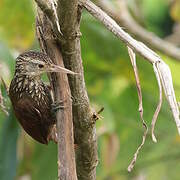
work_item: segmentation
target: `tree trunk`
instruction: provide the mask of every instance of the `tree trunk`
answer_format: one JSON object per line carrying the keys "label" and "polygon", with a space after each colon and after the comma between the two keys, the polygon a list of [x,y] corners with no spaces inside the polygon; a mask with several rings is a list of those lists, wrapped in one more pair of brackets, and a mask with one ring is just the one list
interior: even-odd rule
{"label": "tree trunk", "polygon": [[[52,73],[50,77],[50,81],[53,88],[54,96],[56,102],[62,102],[61,104],[64,108],[57,113],[57,122],[58,144],[58,179],[61,180],[75,180],[77,179],[75,162],[74,149],[73,127],[72,116],[72,107],[71,96],[67,75],[65,74],[60,74]],[[64,66],[60,48],[56,41],[53,37],[53,32],[50,25],[49,21],[46,16],[42,14],[39,9],[37,19],[37,36],[39,40],[41,47],[42,50],[52,59],[54,63],[63,67]]]}
{"label": "tree trunk", "polygon": [[[58,74],[52,74],[50,78],[51,80],[55,95],[55,100],[63,101],[65,108],[57,114],[58,142],[58,175],[59,179],[72,179],[87,180],[96,180],[96,167],[98,162],[97,151],[97,143],[94,112],[91,111],[89,100],[85,85],[83,68],[81,55],[80,40],[80,27],[81,7],[79,7],[77,1],[63,0],[58,2],[58,6],[57,10],[62,36],[60,34],[56,35],[57,27],[53,27],[55,23],[50,22],[46,15],[38,10],[37,30],[37,34],[42,50],[47,53],[50,58],[57,64],[63,66],[65,63],[65,67],[79,74],[74,76],[68,76],[68,81],[66,75]],[[75,153],[76,157],[76,165],[75,167],[73,143],[75,142],[77,148]],[[72,124],[74,125],[74,140],[72,135],[73,131]],[[39,7],[45,12],[42,6]],[[69,100],[72,96],[72,102]],[[73,117],[73,124],[72,121],[72,115]],[[60,36],[62,38],[56,38]],[[68,89],[70,84],[70,90]]]}

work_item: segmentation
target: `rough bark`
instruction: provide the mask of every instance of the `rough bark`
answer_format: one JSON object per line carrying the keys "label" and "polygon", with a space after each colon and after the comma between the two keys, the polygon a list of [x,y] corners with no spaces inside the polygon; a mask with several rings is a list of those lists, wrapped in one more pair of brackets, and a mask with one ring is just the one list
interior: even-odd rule
{"label": "rough bark", "polygon": [[[57,34],[57,27],[53,28],[55,24],[54,19],[51,19],[53,13],[56,13],[51,9],[47,9],[50,7],[45,5],[44,3],[42,7],[42,0],[35,0],[41,9],[45,14],[48,12],[47,17],[51,20],[51,24],[55,33],[55,37],[58,38],[58,43],[61,47],[61,51],[66,68],[70,69],[75,72],[80,74],[77,76],[69,76],[69,82],[72,96],[73,104],[72,103],[73,111],[74,135],[76,146],[76,167],[78,179],[92,180],[96,179],[96,168],[98,160],[97,153],[97,144],[95,124],[96,116],[94,116],[94,112],[91,111],[89,100],[86,89],[85,84],[83,68],[81,56],[80,39],[80,27],[81,7],[78,7],[77,1],[58,1],[58,8],[57,12],[59,20],[60,27],[62,34]],[[43,48],[48,49],[47,47],[43,47],[47,43],[41,43]]]}
{"label": "rough bark", "polygon": [[96,168],[98,160],[97,153],[97,143],[95,126],[94,122],[93,113],[91,110],[89,101],[85,85],[82,61],[81,55],[80,40],[80,28],[79,30],[80,25],[81,9],[78,5],[78,0],[62,0],[58,2],[58,7],[57,11],[60,25],[62,34],[63,34],[64,40],[61,44],[63,58],[66,68],[81,74],[78,76],[69,76],[69,81],[73,102],[73,115],[74,131],[75,143],[77,144],[76,153],[76,166],[78,178],[80,180],[92,180],[96,179]]}
{"label": "rough bark", "polygon": [[[65,74],[60,74],[52,73],[51,76],[51,81],[54,93],[55,99],[55,101],[60,102],[61,102],[61,106],[64,106],[64,108],[58,111],[57,116],[57,121],[58,141],[58,179],[61,180],[75,180],[77,179],[75,162],[74,143],[73,133],[72,110],[72,104],[69,85],[67,75]],[[57,42],[54,38],[53,31],[52,31],[50,23],[46,16],[42,14],[39,9],[38,13],[37,22],[37,36],[39,40],[42,50],[47,53],[49,57],[53,60],[54,63],[63,67],[64,65],[60,47]]]}
{"label": "rough bark", "polygon": [[148,31],[136,22],[128,11],[127,2],[126,0],[118,0],[116,3],[116,7],[111,7],[106,4],[103,0],[98,0],[97,3],[104,11],[105,12],[115,20],[119,25],[120,26],[124,28],[130,33],[134,34],[137,38],[154,49],[158,50],[167,55],[173,58],[171,59],[173,60],[180,61],[180,48],[169,42],[164,39],[159,38],[158,36],[153,33]]}

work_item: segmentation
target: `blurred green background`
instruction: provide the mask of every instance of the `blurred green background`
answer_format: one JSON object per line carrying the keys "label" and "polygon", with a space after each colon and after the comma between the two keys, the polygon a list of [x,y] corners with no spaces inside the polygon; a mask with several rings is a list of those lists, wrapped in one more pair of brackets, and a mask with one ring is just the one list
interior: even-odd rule
{"label": "blurred green background", "polygon": [[[104,118],[97,122],[98,144],[99,164],[97,168],[97,180],[124,180],[128,179],[141,180],[176,180],[180,179],[180,138],[177,133],[176,127],[169,107],[165,99],[157,123],[155,130],[158,140],[157,144],[152,143],[150,133],[142,150],[139,155],[135,168],[131,173],[127,173],[127,168],[137,147],[141,142],[143,131],[138,112],[138,100],[134,77],[134,75],[127,52],[127,48],[115,37],[93,18],[84,11],[81,23],[81,28],[82,36],[81,40],[82,54],[87,88],[92,107],[97,110],[102,107],[106,108],[102,114]],[[9,108],[10,115],[8,117],[0,110],[0,180],[53,180],[57,179],[57,146],[51,142],[48,146],[39,144],[32,140],[29,136],[25,134],[17,123],[11,109],[9,100],[2,85],[1,89],[6,100],[5,103]],[[14,73],[14,60],[17,55],[22,52],[29,49],[38,49],[38,44],[35,35],[35,4],[30,0],[12,1],[14,0],[0,0],[0,63],[1,65],[0,74],[5,80],[8,85]],[[132,10],[135,4],[138,3],[143,18],[140,20],[144,27],[162,37],[168,36],[171,32],[174,24],[180,22],[180,1],[175,1],[171,5],[169,0],[149,0],[129,0],[129,4]],[[152,117],[158,102],[158,89],[156,80],[151,65],[138,56],[137,61],[143,93],[144,117],[147,123],[150,127]],[[177,100],[180,101],[180,64],[164,55],[160,54],[172,70],[173,79]]]}

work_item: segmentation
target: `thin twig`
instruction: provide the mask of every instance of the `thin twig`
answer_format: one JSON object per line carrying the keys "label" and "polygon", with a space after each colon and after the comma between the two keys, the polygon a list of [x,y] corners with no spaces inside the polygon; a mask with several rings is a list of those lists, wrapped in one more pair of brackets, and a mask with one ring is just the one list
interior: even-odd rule
{"label": "thin twig", "polygon": [[111,5],[111,7],[109,4],[102,0],[98,0],[98,5],[109,15],[114,19],[115,19],[117,23],[125,28],[129,32],[133,34],[142,41],[151,47],[162,52],[163,53],[173,58],[173,60],[180,61],[180,48],[169,42],[160,38],[156,35],[153,33],[148,31],[136,22],[133,18],[129,12],[127,5],[127,0],[119,0],[115,1],[115,6]]}
{"label": "thin twig", "polygon": [[[169,68],[157,54],[142,43],[134,39],[127,33],[110,17],[103,11],[89,0],[77,0],[79,1],[79,5],[83,7],[96,18],[104,24],[107,28],[109,30],[119,38],[128,46],[132,48],[134,50],[141,55],[152,64],[156,63],[160,63],[161,68],[158,68],[159,74],[162,74],[161,77],[168,75],[168,80],[167,82],[166,77],[163,81],[162,78],[161,79],[164,91],[174,117],[179,134],[180,134],[180,128],[179,109],[177,108],[177,104],[173,87],[173,84],[171,83],[172,79],[171,75]],[[48,8],[48,6],[41,6],[45,4],[42,0],[36,0],[36,1],[40,6],[43,11],[47,14],[49,18],[53,21],[53,10]],[[166,89],[166,88],[170,87],[170,91]],[[45,10],[48,9],[48,11]]]}
{"label": "thin twig", "polygon": [[140,83],[138,72],[137,66],[136,63],[136,56],[132,49],[128,47],[128,51],[131,61],[135,75],[136,85],[138,94],[139,104],[139,111],[141,119],[144,129],[144,133],[142,138],[142,142],[141,143],[137,149],[131,162],[129,166],[128,167],[128,172],[131,172],[134,167],[135,163],[136,163],[137,157],[139,153],[139,152],[143,146],[145,142],[148,131],[148,128],[145,121],[144,122],[143,114],[143,110],[142,95]]}
{"label": "thin twig", "polygon": [[161,108],[162,102],[162,87],[159,73],[155,62],[153,65],[153,67],[156,77],[158,83],[159,91],[159,102],[156,109],[152,119],[151,127],[151,131],[152,139],[154,142],[157,142],[157,140],[154,133],[155,126],[157,119],[159,113]]}
{"label": "thin twig", "polygon": [[62,33],[60,29],[59,21],[58,18],[55,5],[54,3],[56,3],[52,0],[45,1],[43,0],[35,0],[35,1],[40,9],[46,14],[52,25],[53,29],[54,32],[55,30],[56,35],[59,39],[63,40]]}
{"label": "thin twig", "polygon": [[116,36],[123,41],[126,45],[132,49],[137,52],[149,62],[152,63],[156,62],[161,61],[161,58],[155,52],[153,53],[149,51],[149,48],[148,48],[144,45],[138,41],[134,39],[119,26],[114,20],[103,11],[97,6],[89,0],[79,0],[79,4],[85,8],[91,14],[97,19],[105,25],[107,29],[113,33]]}
{"label": "thin twig", "polygon": [[55,17],[55,21],[57,26],[57,28],[60,34],[63,35],[60,28],[59,21],[56,8],[55,5],[55,1],[54,0],[50,0],[52,7],[52,9],[54,13],[53,13]]}
{"label": "thin twig", "polygon": [[163,86],[164,91],[166,98],[168,101],[174,118],[179,135],[180,133],[180,114],[177,101],[176,100],[175,94],[173,86],[172,77],[171,72],[169,66],[168,66],[162,61],[158,63],[157,64],[157,68],[160,76],[161,82]]}
{"label": "thin twig", "polygon": [[79,5],[83,6],[85,9],[97,19],[105,25],[107,29],[120,39],[129,47],[133,50],[140,54],[143,57],[149,62],[152,64],[157,63],[158,71],[160,75],[161,79],[161,83],[162,83],[166,98],[170,106],[179,134],[180,134],[180,123],[179,110],[178,108],[174,90],[173,86],[171,73],[169,68],[164,62],[159,55],[158,55],[144,44],[134,39],[127,33],[110,17],[103,11],[89,0],[79,0]]}
{"label": "thin twig", "polygon": [[[5,105],[4,104],[4,97],[2,95],[1,88],[0,90],[0,108],[8,117],[9,114],[7,109]],[[2,78],[1,76],[1,82],[3,80],[3,83],[4,81]],[[6,87],[5,86],[5,88],[6,88]]]}

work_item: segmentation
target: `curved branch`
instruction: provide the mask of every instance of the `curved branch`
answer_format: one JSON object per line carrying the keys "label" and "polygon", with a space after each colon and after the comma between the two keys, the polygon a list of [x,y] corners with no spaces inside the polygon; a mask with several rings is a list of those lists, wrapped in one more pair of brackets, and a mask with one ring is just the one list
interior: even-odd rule
{"label": "curved branch", "polygon": [[98,160],[97,153],[97,142],[95,124],[95,120],[93,114],[91,110],[90,104],[85,85],[84,75],[81,54],[80,40],[79,36],[80,32],[80,27],[81,9],[78,5],[78,0],[61,0],[58,4],[58,9],[57,9],[59,21],[61,28],[62,33],[65,40],[64,42],[60,42],[61,45],[63,58],[66,68],[71,69],[71,70],[80,74],[79,76],[69,76],[69,81],[73,102],[73,113],[74,133],[75,143],[77,144],[76,153],[76,163],[77,175],[79,180],[96,180],[96,168]]}
{"label": "curved branch", "polygon": [[35,2],[36,2],[38,6],[41,10],[48,18],[49,19],[51,24],[52,24],[53,30],[58,38],[59,39],[63,40],[62,31],[61,33],[60,26],[58,20],[58,18],[55,7],[54,2],[52,0],[48,1],[50,0],[43,1],[45,0],[35,0]]}
{"label": "curved branch", "polygon": [[102,10],[97,6],[89,0],[79,0],[79,4],[87,10],[88,12],[102,23],[103,23],[106,28],[110,31],[122,41],[133,50],[140,54],[143,57],[149,62],[151,63],[160,62],[161,60],[160,56],[158,55],[141,42],[138,41],[133,38],[127,33],[109,16]]}
{"label": "curved branch", "polygon": [[116,21],[119,25],[124,27],[127,31],[133,34],[146,44],[155,49],[160,51],[165,54],[171,57],[175,60],[180,61],[180,48],[177,47],[171,43],[158,37],[158,36],[151,32],[149,32],[141,26],[133,19],[128,10],[126,1],[124,0],[119,0],[116,2],[117,8],[110,6],[103,2],[103,0],[98,0],[97,2],[100,7]]}
{"label": "curved branch", "polygon": [[150,49],[144,44],[143,43],[138,41],[133,38],[127,33],[110,17],[103,11],[89,0],[79,0],[80,5],[84,7],[88,12],[102,23],[104,24],[104,26],[116,36],[120,39],[129,47],[133,50],[140,54],[143,57],[149,62],[157,65],[158,74],[158,79],[160,79],[165,95],[171,109],[177,128],[179,134],[180,136],[180,114],[177,103],[173,86],[171,72],[167,64],[165,64],[161,57],[156,54],[155,52]]}

